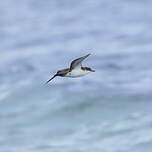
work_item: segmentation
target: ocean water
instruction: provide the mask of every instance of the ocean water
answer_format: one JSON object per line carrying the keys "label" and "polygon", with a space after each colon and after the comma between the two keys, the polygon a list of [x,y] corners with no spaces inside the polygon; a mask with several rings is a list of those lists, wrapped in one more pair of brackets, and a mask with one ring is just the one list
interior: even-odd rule
{"label": "ocean water", "polygon": [[[152,84],[152,45],[151,41],[152,37],[152,9],[151,11],[152,1],[148,0],[82,0],[71,1],[69,0],[5,0],[0,3],[0,152],[105,152],[152,152]],[[75,79],[65,78],[56,78],[48,85],[43,85],[58,69],[67,68],[72,60],[88,53],[93,54],[87,58],[83,64],[97,71],[80,78]]]}

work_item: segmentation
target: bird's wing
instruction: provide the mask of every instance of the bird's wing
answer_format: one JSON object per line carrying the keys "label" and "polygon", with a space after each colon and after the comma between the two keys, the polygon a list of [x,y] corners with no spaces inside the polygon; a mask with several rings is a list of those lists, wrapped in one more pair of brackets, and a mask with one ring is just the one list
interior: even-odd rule
{"label": "bird's wing", "polygon": [[81,65],[82,61],[90,55],[91,54],[88,54],[84,56],[76,59],[72,61],[70,67],[70,71],[73,69],[79,67],[77,68],[81,67]]}

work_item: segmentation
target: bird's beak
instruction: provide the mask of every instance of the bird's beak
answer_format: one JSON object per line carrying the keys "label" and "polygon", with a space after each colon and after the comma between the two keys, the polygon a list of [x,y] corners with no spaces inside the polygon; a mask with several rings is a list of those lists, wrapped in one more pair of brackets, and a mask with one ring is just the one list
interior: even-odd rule
{"label": "bird's beak", "polygon": [[59,75],[55,74],[52,78],[48,80],[45,84],[49,83],[49,82],[57,76]]}
{"label": "bird's beak", "polygon": [[95,72],[96,71],[91,69],[91,72]]}

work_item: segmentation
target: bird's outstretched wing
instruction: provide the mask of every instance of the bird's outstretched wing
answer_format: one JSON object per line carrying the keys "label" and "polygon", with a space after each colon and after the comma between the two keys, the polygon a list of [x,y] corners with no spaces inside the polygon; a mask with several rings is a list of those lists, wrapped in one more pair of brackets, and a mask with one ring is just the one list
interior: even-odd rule
{"label": "bird's outstretched wing", "polygon": [[84,56],[76,59],[72,61],[70,67],[70,71],[75,68],[80,67],[83,60],[89,56],[91,54],[88,54]]}

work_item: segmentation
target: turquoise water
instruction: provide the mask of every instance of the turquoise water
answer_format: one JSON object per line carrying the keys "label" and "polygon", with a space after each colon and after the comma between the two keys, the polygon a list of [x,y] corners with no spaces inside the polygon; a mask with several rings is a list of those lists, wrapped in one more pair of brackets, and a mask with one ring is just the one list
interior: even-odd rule
{"label": "turquoise water", "polygon": [[[66,0],[58,1],[24,0],[20,1],[14,0],[6,0],[0,3],[0,43],[1,41],[0,50],[0,116],[0,152],[62,152],[123,152],[151,152],[152,146],[152,135],[151,131],[152,125],[151,101],[152,97],[151,92],[152,72],[151,68],[152,62],[151,27],[152,21],[151,8],[152,2],[149,0],[143,1],[117,0],[113,1],[99,0],[70,1]],[[72,60],[89,53],[93,54],[84,62],[84,65],[91,67],[97,71],[81,78],[74,79],[66,78],[56,78],[48,85],[43,85],[58,69],[67,68]]]}

